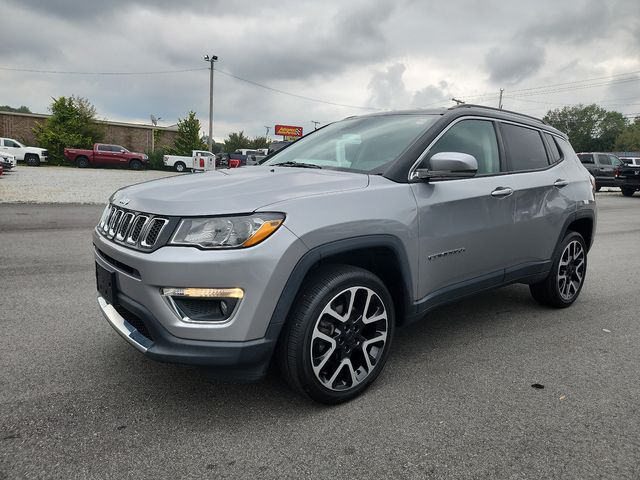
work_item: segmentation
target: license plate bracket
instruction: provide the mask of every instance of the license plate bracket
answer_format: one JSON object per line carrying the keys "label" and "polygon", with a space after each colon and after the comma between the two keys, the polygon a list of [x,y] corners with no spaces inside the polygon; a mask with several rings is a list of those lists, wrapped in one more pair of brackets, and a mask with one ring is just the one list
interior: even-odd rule
{"label": "license plate bracket", "polygon": [[107,270],[96,262],[96,277],[97,289],[100,295],[111,305],[117,305],[117,293],[115,272]]}

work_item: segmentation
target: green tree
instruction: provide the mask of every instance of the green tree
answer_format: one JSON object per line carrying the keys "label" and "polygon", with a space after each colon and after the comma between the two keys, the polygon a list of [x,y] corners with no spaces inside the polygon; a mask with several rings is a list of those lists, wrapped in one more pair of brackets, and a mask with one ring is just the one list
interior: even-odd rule
{"label": "green tree", "polygon": [[258,136],[256,137],[250,141],[250,145],[249,148],[258,149],[264,148],[268,148],[269,146],[269,141],[266,136]]}
{"label": "green tree", "polygon": [[64,97],[54,98],[50,108],[51,116],[42,123],[37,123],[33,130],[38,141],[38,145],[48,149],[50,162],[59,164],[64,161],[63,151],[65,147],[92,148],[93,144],[102,140],[104,136],[104,129],[95,123],[96,109],[86,98],[76,96]]}
{"label": "green tree", "polygon": [[0,105],[0,111],[8,112],[23,113],[32,113],[28,107],[23,105],[17,108],[12,107],[8,105]]}
{"label": "green tree", "polygon": [[615,147],[616,138],[624,131],[628,123],[626,119],[621,113],[607,110],[594,104],[586,105],[566,106],[562,108],[548,111],[543,119],[551,125],[567,134],[571,143],[576,151],[612,151]]}
{"label": "green tree", "polygon": [[640,117],[636,117],[633,123],[632,123],[616,138],[615,147],[616,151],[633,152],[640,151]]}
{"label": "green tree", "polygon": [[228,137],[224,142],[224,146],[225,152],[233,153],[237,149],[243,149],[252,148],[251,145],[252,141],[246,136],[243,131],[241,131],[236,133],[237,132],[230,133]]}
{"label": "green tree", "polygon": [[187,117],[178,121],[178,132],[172,149],[170,149],[173,155],[178,155],[191,156],[193,150],[203,150],[207,148],[207,146],[203,141],[201,134],[201,124],[194,111],[189,111]]}

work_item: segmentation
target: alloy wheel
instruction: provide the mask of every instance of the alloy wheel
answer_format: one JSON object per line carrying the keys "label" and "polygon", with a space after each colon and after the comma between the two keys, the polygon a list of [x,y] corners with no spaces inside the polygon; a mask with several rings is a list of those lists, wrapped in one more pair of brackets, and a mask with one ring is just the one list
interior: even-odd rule
{"label": "alloy wheel", "polygon": [[314,326],[310,345],[312,369],[318,381],[326,388],[336,391],[350,390],[363,382],[374,370],[378,362],[382,357],[387,341],[387,335],[389,327],[386,307],[378,294],[368,287],[358,286],[345,289],[336,295],[325,305]]}
{"label": "alloy wheel", "polygon": [[561,256],[560,261],[558,266],[557,281],[558,290],[563,300],[568,301],[572,300],[579,292],[585,275],[586,259],[585,251],[581,243],[576,239],[567,244]]}

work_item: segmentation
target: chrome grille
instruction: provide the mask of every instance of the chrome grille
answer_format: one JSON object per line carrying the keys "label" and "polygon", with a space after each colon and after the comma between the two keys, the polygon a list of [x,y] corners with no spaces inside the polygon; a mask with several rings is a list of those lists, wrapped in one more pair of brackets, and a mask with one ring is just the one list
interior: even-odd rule
{"label": "chrome grille", "polygon": [[170,221],[166,218],[126,210],[112,205],[109,205],[105,210],[101,219],[97,227],[97,231],[102,235],[112,241],[142,250],[150,250],[155,246],[163,230]]}

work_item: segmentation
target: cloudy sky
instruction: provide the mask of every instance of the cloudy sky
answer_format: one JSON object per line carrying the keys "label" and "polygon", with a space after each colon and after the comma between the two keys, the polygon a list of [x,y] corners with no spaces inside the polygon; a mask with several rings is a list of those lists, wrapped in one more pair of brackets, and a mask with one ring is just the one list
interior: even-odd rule
{"label": "cloudy sky", "polygon": [[149,123],[149,114],[163,117],[159,125],[170,125],[193,109],[207,129],[209,80],[204,54],[216,54],[214,138],[221,140],[231,131],[243,130],[252,136],[265,134],[265,126],[283,123],[313,129],[312,120],[324,123],[374,110],[452,106],[451,98],[496,106],[499,88],[505,88],[504,107],[541,117],[548,109],[575,103],[594,103],[632,115],[640,112],[640,0],[591,0],[539,1],[401,0],[389,1],[353,0],[293,1],[151,0],[0,0],[3,14],[0,47],[0,104],[25,105],[35,112],[46,113],[52,97],[75,94],[91,99],[103,119]]}

